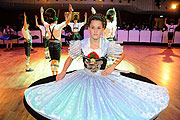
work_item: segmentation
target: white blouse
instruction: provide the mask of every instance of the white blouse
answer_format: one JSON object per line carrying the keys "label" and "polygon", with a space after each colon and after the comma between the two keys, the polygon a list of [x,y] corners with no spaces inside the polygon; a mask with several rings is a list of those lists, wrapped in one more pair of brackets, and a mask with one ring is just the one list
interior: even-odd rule
{"label": "white blouse", "polygon": [[108,41],[107,39],[101,38],[100,41],[99,48],[97,49],[91,49],[90,46],[90,38],[86,38],[88,39],[83,39],[82,41],[78,40],[79,41],[71,41],[70,43],[69,50],[69,54],[74,60],[77,57],[81,55],[86,56],[90,53],[94,51],[95,52],[97,53],[99,57],[114,57],[112,58],[117,57],[121,57],[121,55],[123,51],[122,46],[119,45],[121,44],[118,44],[113,41]]}

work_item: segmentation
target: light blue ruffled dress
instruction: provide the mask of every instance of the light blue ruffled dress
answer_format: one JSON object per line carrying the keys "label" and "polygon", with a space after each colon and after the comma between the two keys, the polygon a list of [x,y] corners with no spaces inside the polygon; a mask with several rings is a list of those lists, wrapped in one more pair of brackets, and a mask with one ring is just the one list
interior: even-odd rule
{"label": "light blue ruffled dress", "polygon": [[[61,80],[57,82],[56,81],[48,83],[37,85],[29,88],[25,90],[25,98],[29,106],[34,110],[43,116],[50,119],[57,120],[148,120],[153,119],[159,115],[168,105],[169,97],[167,88],[144,82],[132,79],[127,77],[121,76],[118,72],[114,72],[107,76],[102,76],[101,73],[102,70],[98,70],[97,72],[93,73],[89,69],[85,68],[68,74]],[[90,39],[86,39],[79,41],[71,42],[69,49],[69,54],[73,59],[81,55],[87,56],[90,52],[94,51],[101,57],[106,56],[110,57],[111,56],[116,57],[122,53],[122,47],[114,42],[111,42],[105,39],[100,40],[100,49],[92,50],[90,47]]]}

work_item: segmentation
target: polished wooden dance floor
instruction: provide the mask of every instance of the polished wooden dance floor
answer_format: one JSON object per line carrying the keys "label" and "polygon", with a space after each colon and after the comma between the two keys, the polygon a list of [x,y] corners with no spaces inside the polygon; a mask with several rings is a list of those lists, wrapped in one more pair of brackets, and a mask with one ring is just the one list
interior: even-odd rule
{"label": "polished wooden dance floor", "polygon": [[[30,84],[40,79],[51,75],[50,64],[49,60],[45,59],[43,47],[34,47],[34,51],[32,51],[31,58],[31,65],[34,71],[29,73],[25,72],[25,56],[23,47],[15,47],[12,51],[4,52],[5,48],[0,48],[0,120],[36,120],[29,113],[25,108],[23,103],[24,91]],[[116,68],[123,70],[128,70],[136,73],[146,77],[150,79],[159,85],[163,86],[168,88],[170,96],[170,100],[168,108],[156,119],[159,120],[179,120],[180,116],[180,48],[178,47],[170,49],[167,49],[167,47],[161,46],[150,46],[128,45],[124,45],[125,58],[121,64]],[[62,54],[61,58],[60,69],[61,70],[64,62],[68,55],[67,51],[67,47],[62,48]],[[69,70],[78,69],[83,67],[81,64],[81,60],[74,60],[72,65],[71,65]]]}

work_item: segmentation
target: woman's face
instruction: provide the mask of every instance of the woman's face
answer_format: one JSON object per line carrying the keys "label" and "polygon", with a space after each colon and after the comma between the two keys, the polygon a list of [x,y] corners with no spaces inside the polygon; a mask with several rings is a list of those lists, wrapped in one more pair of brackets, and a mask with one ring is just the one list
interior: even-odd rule
{"label": "woman's face", "polygon": [[7,25],[6,28],[9,29],[9,25]]}
{"label": "woman's face", "polygon": [[74,20],[75,25],[78,21],[76,20]]}
{"label": "woman's face", "polygon": [[102,21],[98,20],[92,20],[89,27],[88,26],[89,33],[90,31],[90,36],[92,40],[96,40],[100,39],[101,35],[104,30],[102,23]]}

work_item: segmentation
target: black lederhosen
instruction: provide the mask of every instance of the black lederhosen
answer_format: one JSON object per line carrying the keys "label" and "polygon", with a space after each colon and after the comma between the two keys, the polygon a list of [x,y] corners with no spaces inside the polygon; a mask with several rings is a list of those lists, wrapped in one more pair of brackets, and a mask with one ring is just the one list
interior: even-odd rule
{"label": "black lederhosen", "polygon": [[173,40],[174,34],[174,32],[168,32],[168,40]]}
{"label": "black lederhosen", "polygon": [[51,59],[52,60],[60,60],[61,52],[61,47],[60,43],[52,42],[49,43],[49,48]]}
{"label": "black lederhosen", "polygon": [[115,35],[114,37],[106,38],[107,40],[112,41],[116,41]]}
{"label": "black lederhosen", "polygon": [[81,40],[81,36],[79,32],[74,32],[72,36],[73,36],[72,39],[73,40]]}
{"label": "black lederhosen", "polygon": [[61,45],[59,40],[54,37],[53,32],[55,25],[51,31],[50,27],[49,25],[49,29],[51,33],[51,38],[49,40],[49,48],[51,60],[58,60],[59,61],[60,60],[61,52]]}
{"label": "black lederhosen", "polygon": [[44,48],[47,48],[49,45],[49,39],[45,37],[43,37]]}
{"label": "black lederhosen", "polygon": [[29,57],[31,52],[32,42],[24,42],[25,54],[28,58]]}

